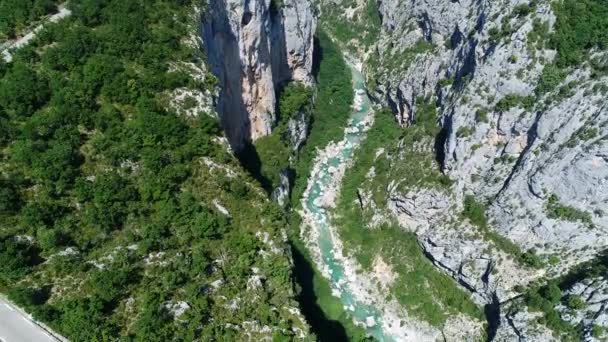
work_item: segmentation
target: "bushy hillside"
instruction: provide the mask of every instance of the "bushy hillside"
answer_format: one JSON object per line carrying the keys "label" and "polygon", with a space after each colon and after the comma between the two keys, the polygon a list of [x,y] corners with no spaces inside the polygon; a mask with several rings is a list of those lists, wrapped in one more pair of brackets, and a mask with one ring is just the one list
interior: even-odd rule
{"label": "bushy hillside", "polygon": [[50,0],[2,0],[0,3],[0,43],[8,39],[11,39],[23,33],[25,29],[36,23],[42,18],[47,15],[56,12],[59,4],[64,1]]}
{"label": "bushy hillside", "polygon": [[58,23],[46,25],[32,44],[17,51],[11,64],[0,64],[0,247],[0,287],[10,298],[74,342],[120,338],[140,340],[227,340],[308,338],[308,328],[299,312],[291,269],[291,254],[284,238],[286,222],[281,211],[243,170],[230,151],[210,105],[216,82],[206,69],[196,34],[202,9],[193,1],[100,0],[71,2],[72,16]]}

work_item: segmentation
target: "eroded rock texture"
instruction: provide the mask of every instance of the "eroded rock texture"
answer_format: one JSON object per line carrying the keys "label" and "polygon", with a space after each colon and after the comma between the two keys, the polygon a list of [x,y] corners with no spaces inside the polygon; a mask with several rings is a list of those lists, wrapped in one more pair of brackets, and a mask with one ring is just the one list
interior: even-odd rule
{"label": "eroded rock texture", "polygon": [[313,37],[316,27],[316,20],[309,1],[284,0],[280,8],[270,0],[216,0],[208,2],[209,10],[203,21],[202,34],[211,67],[218,79],[221,90],[217,106],[223,126],[234,150],[239,151],[246,142],[255,140],[270,133],[275,123],[276,91],[278,85],[291,80],[311,84],[312,80]]}
{"label": "eroded rock texture", "polygon": [[[363,58],[372,93],[378,102],[392,109],[398,122],[405,127],[416,123],[420,98],[428,99],[437,105],[438,123],[442,129],[433,147],[441,171],[454,182],[448,189],[411,188],[398,190],[401,179],[395,177],[386,193],[388,213],[378,209],[374,216],[397,217],[402,229],[415,232],[427,257],[472,293],[474,299],[481,304],[505,303],[518,296],[517,285],[525,287],[531,282],[563,275],[577,265],[596,256],[608,246],[608,112],[605,87],[608,75],[595,72],[589,62],[573,66],[555,88],[545,92],[537,90],[543,70],[550,68],[557,54],[537,37],[539,27],[545,26],[550,33],[556,24],[556,16],[549,1],[481,1],[466,0],[454,1],[431,0],[419,1],[381,0],[376,3],[381,23],[379,38],[371,42],[353,40],[345,43]],[[502,310],[496,340],[509,340],[513,338],[545,340],[548,336],[544,331],[536,335],[534,315],[520,310],[507,316],[507,310]],[[482,232],[461,217],[465,195],[473,196],[478,202],[486,204],[487,232]],[[368,8],[365,1],[325,0],[330,6],[345,5],[344,18],[360,18]],[[522,252],[537,256],[542,264],[531,268],[503,247],[511,242]],[[592,50],[590,56],[606,63],[606,51]],[[393,154],[394,163],[408,163]]]}

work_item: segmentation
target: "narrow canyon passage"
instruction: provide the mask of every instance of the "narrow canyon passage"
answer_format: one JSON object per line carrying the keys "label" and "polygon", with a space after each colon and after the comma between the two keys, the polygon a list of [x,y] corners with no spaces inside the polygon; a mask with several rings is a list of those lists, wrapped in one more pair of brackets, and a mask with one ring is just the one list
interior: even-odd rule
{"label": "narrow canyon passage", "polygon": [[[334,206],[344,172],[353,158],[356,148],[365,137],[365,133],[372,123],[374,113],[371,102],[367,94],[363,75],[351,62],[350,67],[352,71],[355,97],[353,112],[346,128],[343,140],[337,143],[332,142],[323,150],[319,152],[302,201],[305,220],[311,231],[308,238],[304,238],[311,253],[314,257],[316,266],[331,283],[332,293],[340,298],[345,308],[357,323],[364,325],[369,333],[380,341],[392,341],[393,339],[383,328],[381,311],[363,299],[365,286],[361,284],[352,283],[354,272],[351,262],[346,260],[342,254],[342,246],[335,228],[331,224],[331,220],[328,209]],[[307,234],[307,230],[303,229],[303,234]]]}

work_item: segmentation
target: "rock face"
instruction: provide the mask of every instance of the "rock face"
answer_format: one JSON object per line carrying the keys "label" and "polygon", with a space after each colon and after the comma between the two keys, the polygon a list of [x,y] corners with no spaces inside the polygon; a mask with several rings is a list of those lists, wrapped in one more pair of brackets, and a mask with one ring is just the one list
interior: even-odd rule
{"label": "rock face", "polygon": [[443,192],[433,189],[415,189],[405,194],[392,193],[389,197],[389,209],[397,218],[402,228],[415,232],[418,238],[419,243],[429,259],[439,268],[451,275],[460,284],[472,293],[473,299],[480,305],[489,304],[515,296],[512,290],[516,285],[525,284],[542,273],[538,273],[522,268],[505,253],[497,248],[495,243],[486,239],[478,234],[479,229],[467,223],[446,223],[449,219],[449,206],[453,200]]}
{"label": "rock face", "polygon": [[[485,304],[503,303],[516,297],[515,285],[526,286],[530,281],[562,275],[576,265],[595,257],[608,246],[608,109],[605,86],[608,81],[606,73],[597,74],[585,63],[571,69],[561,83],[547,93],[535,92],[543,71],[550,67],[557,54],[532,38],[540,25],[546,25],[549,33],[557,23],[549,1],[535,1],[532,7],[528,1],[427,0],[423,1],[382,0],[377,2],[381,24],[379,36],[371,43],[356,38],[344,43],[355,48],[366,61],[366,72],[375,100],[393,110],[399,123],[406,127],[416,122],[419,98],[427,97],[437,104],[438,120],[442,130],[434,146],[441,171],[455,183],[445,192],[423,188],[386,192],[388,216],[396,216],[403,229],[416,232],[420,244],[431,261],[470,291],[477,302]],[[500,327],[496,340],[548,340],[551,334],[532,328],[535,316],[522,310],[507,316],[506,310],[501,310]],[[470,195],[486,205],[489,234],[484,235],[460,217],[465,195]],[[512,243],[523,252],[535,253],[543,264],[537,268],[523,267],[519,261],[497,248],[501,240]],[[354,18],[365,15],[364,1],[325,0],[326,6],[345,6],[344,17]],[[606,51],[593,51],[594,56],[606,60]]]}
{"label": "rock face", "polygon": [[608,282],[604,276],[597,277],[587,278],[575,283],[565,291],[564,297],[566,304],[561,303],[555,308],[560,312],[563,319],[575,325],[582,325],[586,341],[601,341],[606,339],[606,334],[605,332],[608,327]]}
{"label": "rock face", "polygon": [[203,19],[202,36],[212,70],[219,80],[221,91],[217,106],[223,126],[234,150],[239,151],[245,143],[269,134],[275,124],[276,90],[278,85],[291,80],[302,82],[308,85],[312,83],[313,36],[316,28],[316,21],[309,1],[285,0],[279,9],[272,0],[215,0],[209,2],[207,16]]}
{"label": "rock face", "polygon": [[283,170],[279,173],[280,179],[280,185],[274,189],[271,195],[272,200],[276,202],[283,207],[286,205],[290,195],[291,189],[290,175],[288,170]]}
{"label": "rock face", "polygon": [[[555,56],[555,51],[537,48],[528,39],[534,20],[552,26],[556,20],[549,5],[542,2],[527,15],[512,15],[516,5],[528,4],[521,1],[510,1],[505,3],[464,1],[452,2],[439,1],[407,2],[383,0],[379,8],[383,22],[383,34],[378,49],[380,55],[390,59],[395,45],[405,50],[422,41],[432,44],[432,49],[416,56],[402,72],[381,72],[376,97],[395,108],[399,121],[405,125],[416,119],[416,98],[420,96],[436,96],[440,109],[440,118],[444,131],[444,139],[438,151],[442,159],[442,170],[454,180],[457,198],[466,192],[490,201],[488,215],[494,230],[526,250],[533,248],[541,255],[561,255],[563,260],[549,271],[556,272],[588,259],[608,245],[608,217],[603,210],[608,202],[608,145],[604,138],[608,133],[608,108],[602,91],[597,91],[598,85],[606,82],[606,77],[591,77],[589,67],[580,67],[561,83],[573,86],[565,96],[540,95],[531,106],[516,105],[511,108],[499,109],[498,103],[506,97],[533,97],[540,73]],[[588,220],[569,221],[549,214],[548,204],[552,195],[560,201],[560,206],[574,208],[589,216]],[[496,43],[489,38],[491,28],[500,28],[501,22],[510,24],[512,33]]]}
{"label": "rock face", "polygon": [[289,138],[290,146],[292,146],[294,150],[298,150],[306,140],[307,138],[309,127],[309,119],[304,111],[299,111],[291,118],[290,118],[287,124],[287,133]]}

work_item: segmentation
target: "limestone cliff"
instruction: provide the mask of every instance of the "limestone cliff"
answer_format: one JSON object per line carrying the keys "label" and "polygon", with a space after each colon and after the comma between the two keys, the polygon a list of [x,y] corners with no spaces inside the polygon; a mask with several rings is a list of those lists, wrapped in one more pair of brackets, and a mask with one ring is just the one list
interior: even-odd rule
{"label": "limestone cliff", "polygon": [[316,27],[316,20],[309,1],[286,0],[281,2],[270,0],[219,0],[208,2],[209,10],[203,20],[202,35],[211,68],[219,80],[221,92],[217,104],[217,110],[232,147],[238,152],[246,142],[255,140],[270,133],[276,121],[275,111],[277,86],[289,80],[312,84],[313,37]]}
{"label": "limestone cliff", "polygon": [[[430,150],[438,161],[438,169],[453,182],[448,191],[425,187],[403,188],[401,178],[395,177],[385,191],[388,211],[375,214],[398,218],[402,229],[415,232],[426,255],[439,267],[468,289],[479,304],[501,305],[520,296],[515,289],[528,286],[531,282],[562,275],[576,265],[595,257],[608,246],[608,107],[606,103],[606,52],[600,48],[592,49],[587,60],[568,68],[549,90],[544,88],[559,56],[547,43],[557,24],[553,3],[546,1],[445,1],[441,0],[411,1],[390,0],[370,1],[325,0],[322,9],[333,18],[325,25],[339,38],[343,38],[344,28],[336,29],[337,22],[349,19],[361,31],[378,33],[371,40],[355,36],[342,40],[345,46],[363,58],[372,94],[380,104],[392,109],[398,123],[405,127],[417,123],[420,100],[425,98],[436,106],[441,133],[425,147],[420,143],[399,148],[403,150]],[[546,330],[530,328],[536,316],[522,311],[517,314],[503,309],[497,339],[510,340],[516,338],[547,339]],[[478,228],[462,219],[463,203],[467,194],[485,205],[489,232],[480,234]],[[511,243],[529,258],[539,257],[538,265],[531,267],[501,247]],[[372,27],[366,16],[373,8],[380,19],[380,27]],[[399,162],[400,153],[390,156],[394,164]],[[340,12],[331,10],[342,5]]]}

